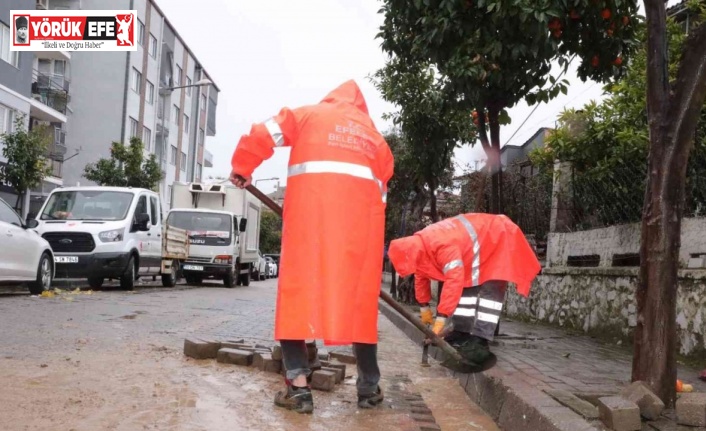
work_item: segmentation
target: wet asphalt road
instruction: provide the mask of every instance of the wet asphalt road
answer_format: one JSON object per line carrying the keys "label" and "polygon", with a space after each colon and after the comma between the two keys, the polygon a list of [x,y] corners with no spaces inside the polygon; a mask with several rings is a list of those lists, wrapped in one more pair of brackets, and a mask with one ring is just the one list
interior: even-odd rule
{"label": "wet asphalt road", "polygon": [[224,288],[219,284],[163,288],[156,283],[139,285],[133,293],[108,287],[96,292],[72,294],[70,290],[84,285],[58,286],[66,290],[52,298],[31,297],[22,289],[1,288],[0,297],[0,430],[182,430],[283,429],[344,430],[380,429],[419,430],[419,424],[413,420],[403,400],[408,395],[421,395],[433,413],[437,424],[444,430],[498,430],[492,421],[468,400],[446,371],[437,365],[427,369],[419,366],[420,350],[384,318],[380,319],[379,359],[383,376],[382,387],[389,391],[384,406],[373,412],[359,412],[355,405],[355,366],[347,367],[348,380],[331,393],[315,392],[316,409],[313,416],[303,416],[272,408],[272,397],[282,386],[281,376],[250,369],[185,358],[182,353],[183,339],[190,336],[205,336],[230,339],[243,338],[254,343],[272,345],[276,279],[231,289]]}

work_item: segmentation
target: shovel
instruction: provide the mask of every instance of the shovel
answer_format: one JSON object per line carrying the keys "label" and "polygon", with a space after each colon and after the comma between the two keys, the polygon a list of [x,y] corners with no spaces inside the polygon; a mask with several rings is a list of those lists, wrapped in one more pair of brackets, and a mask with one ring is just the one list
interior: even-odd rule
{"label": "shovel", "polygon": [[[483,371],[493,366],[497,359],[493,356],[483,364],[476,364],[464,358],[451,346],[442,338],[438,336],[430,329],[425,325],[418,318],[392,298],[388,293],[381,290],[379,295],[381,299],[389,305],[411,323],[427,337],[423,349],[423,353],[422,364],[428,364],[428,349],[429,343],[433,344],[443,351],[445,355],[442,365],[454,371],[464,373],[473,373]],[[266,206],[282,218],[284,210],[276,203],[253,185],[248,185],[245,189],[257,198]]]}

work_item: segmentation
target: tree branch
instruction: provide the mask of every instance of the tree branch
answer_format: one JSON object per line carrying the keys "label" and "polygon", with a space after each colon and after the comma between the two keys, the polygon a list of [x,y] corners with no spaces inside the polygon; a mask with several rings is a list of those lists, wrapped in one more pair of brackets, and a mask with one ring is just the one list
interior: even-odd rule
{"label": "tree branch", "polygon": [[706,96],[706,24],[702,24],[692,31],[685,44],[673,92],[669,101],[670,126],[677,145],[675,156],[685,164],[693,139],[694,133]]}

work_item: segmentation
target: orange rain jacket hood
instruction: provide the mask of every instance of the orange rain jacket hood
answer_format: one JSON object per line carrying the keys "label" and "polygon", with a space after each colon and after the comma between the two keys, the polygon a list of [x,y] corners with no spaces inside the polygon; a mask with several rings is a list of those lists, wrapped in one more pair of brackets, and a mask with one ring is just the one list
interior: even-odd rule
{"label": "orange rain jacket hood", "polygon": [[382,271],[387,184],[393,173],[393,156],[387,144],[369,116],[364,97],[354,81],[348,81],[327,95],[319,104],[292,109],[283,108],[278,115],[262,123],[253,125],[250,134],[242,137],[233,155],[232,168],[234,172],[247,177],[266,159],[271,157],[276,147],[291,146],[284,210],[280,273],[275,322],[275,339],[323,339],[326,344],[377,343],[378,298]]}
{"label": "orange rain jacket hood", "polygon": [[457,306],[461,296],[463,288],[477,286],[491,280],[499,280],[515,283],[519,294],[528,296],[532,281],[541,269],[535,254],[519,227],[504,215],[479,214],[471,213],[447,219],[429,226],[411,236],[392,241],[389,248],[388,256],[396,271],[402,276],[415,275],[415,292],[417,300],[421,303],[428,303],[431,298],[430,287],[430,279],[445,282],[437,312],[451,316]]}

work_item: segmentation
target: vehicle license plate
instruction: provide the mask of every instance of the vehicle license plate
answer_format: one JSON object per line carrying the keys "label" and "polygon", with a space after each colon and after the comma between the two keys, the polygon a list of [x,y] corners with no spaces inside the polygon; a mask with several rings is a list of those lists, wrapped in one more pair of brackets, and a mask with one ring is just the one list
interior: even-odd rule
{"label": "vehicle license plate", "polygon": [[79,259],[75,256],[55,256],[55,263],[78,263]]}
{"label": "vehicle license plate", "polygon": [[203,266],[191,265],[184,265],[183,268],[185,270],[199,271],[203,271]]}

